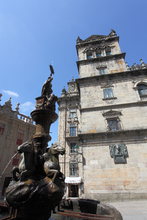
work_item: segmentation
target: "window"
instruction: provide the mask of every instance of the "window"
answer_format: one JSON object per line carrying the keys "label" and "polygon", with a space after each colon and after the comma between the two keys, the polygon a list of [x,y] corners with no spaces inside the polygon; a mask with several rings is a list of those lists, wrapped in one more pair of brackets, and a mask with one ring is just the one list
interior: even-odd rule
{"label": "window", "polygon": [[70,136],[76,136],[76,126],[74,125],[70,125]]}
{"label": "window", "polygon": [[99,74],[102,75],[106,74],[106,68],[100,68],[99,70]]}
{"label": "window", "polygon": [[96,57],[100,57],[101,55],[101,51],[99,50],[97,51],[96,52]]}
{"label": "window", "polygon": [[78,163],[74,162],[76,163],[73,162],[71,163],[70,164],[70,176],[78,176]]}
{"label": "window", "polygon": [[93,56],[92,52],[87,52],[87,59],[89,59],[93,58]]}
{"label": "window", "polygon": [[105,88],[104,90],[103,88],[104,99],[114,98],[112,97],[114,97],[112,88]]}
{"label": "window", "polygon": [[145,84],[141,84],[137,85],[137,86],[140,97],[145,96],[147,96],[147,85]]}
{"label": "window", "polygon": [[70,146],[70,153],[78,153],[78,148],[79,148],[77,144],[75,143],[71,143]]}
{"label": "window", "polygon": [[20,129],[18,132],[17,137],[16,143],[17,145],[21,145],[23,142],[24,135],[24,131]]}
{"label": "window", "polygon": [[75,110],[70,110],[69,114],[69,118],[73,118],[77,117],[76,110],[74,109]]}
{"label": "window", "polygon": [[106,48],[105,53],[106,51],[106,56],[109,55],[111,55],[111,48]]}
{"label": "window", "polygon": [[5,127],[5,124],[1,123],[0,124],[0,135],[3,135]]}
{"label": "window", "polygon": [[111,118],[107,119],[108,126],[108,130],[111,131],[116,131],[121,129],[120,122],[120,121],[118,117],[114,118]]}

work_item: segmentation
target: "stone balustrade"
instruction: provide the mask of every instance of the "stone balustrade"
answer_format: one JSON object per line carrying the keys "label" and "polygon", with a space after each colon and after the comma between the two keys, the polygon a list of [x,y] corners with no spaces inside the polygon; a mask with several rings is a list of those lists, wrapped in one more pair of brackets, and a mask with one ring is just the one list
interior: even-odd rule
{"label": "stone balustrade", "polygon": [[19,119],[27,123],[33,124],[33,122],[32,118],[27,116],[23,114],[18,113],[17,115],[18,119]]}

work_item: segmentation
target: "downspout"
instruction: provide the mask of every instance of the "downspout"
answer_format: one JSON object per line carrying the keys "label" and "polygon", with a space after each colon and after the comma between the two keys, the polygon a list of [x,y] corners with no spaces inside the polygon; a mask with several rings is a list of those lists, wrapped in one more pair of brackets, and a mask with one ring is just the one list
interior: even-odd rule
{"label": "downspout", "polygon": [[[66,151],[66,135],[67,121],[67,101],[65,101],[65,105],[66,103],[65,108],[65,123],[64,127],[65,125],[64,134],[64,147]],[[65,151],[64,158],[64,174],[66,177],[66,153]]]}

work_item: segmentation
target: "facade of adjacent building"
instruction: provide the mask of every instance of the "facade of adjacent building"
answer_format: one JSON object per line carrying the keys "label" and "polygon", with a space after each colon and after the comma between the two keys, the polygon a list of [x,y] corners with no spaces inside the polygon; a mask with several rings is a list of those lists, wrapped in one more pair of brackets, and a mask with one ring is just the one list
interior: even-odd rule
{"label": "facade of adjacent building", "polygon": [[93,35],[88,38],[83,40],[78,37],[76,45],[78,59],[77,63],[79,75],[78,79],[68,82],[68,90],[63,89],[62,94],[58,101],[59,107],[59,116],[58,139],[59,143],[66,148],[66,155],[61,160],[62,170],[66,177],[66,197],[79,197],[97,199],[142,198],[147,198],[147,66],[141,58],[140,64],[129,67],[125,60],[125,53],[122,52],[119,45],[119,38],[113,29],[109,35]]}
{"label": "facade of adjacent building", "polygon": [[19,105],[17,105],[16,110],[12,110],[11,98],[3,105],[0,105],[0,197],[4,195],[5,190],[9,183],[11,179],[12,175],[11,171],[14,166],[18,166],[19,160],[19,155],[16,155],[17,149],[18,146],[24,142],[30,139],[35,131],[35,126],[34,126],[31,118],[22,114],[19,113]]}

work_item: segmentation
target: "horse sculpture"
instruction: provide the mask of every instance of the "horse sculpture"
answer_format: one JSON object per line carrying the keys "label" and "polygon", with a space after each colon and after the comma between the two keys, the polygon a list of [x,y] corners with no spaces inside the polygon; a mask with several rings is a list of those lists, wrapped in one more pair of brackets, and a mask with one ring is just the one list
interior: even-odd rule
{"label": "horse sculpture", "polygon": [[22,158],[18,167],[13,167],[13,180],[10,184],[7,190],[7,202],[13,206],[18,207],[21,205],[27,206],[28,202],[33,200],[37,207],[40,203],[37,201],[35,199],[37,195],[44,196],[43,204],[47,203],[50,208],[54,208],[59,202],[61,200],[64,193],[64,175],[60,171],[59,158],[59,154],[63,155],[65,153],[65,149],[60,146],[56,143],[49,148],[46,153],[42,154],[44,149],[41,150],[39,143],[34,141],[26,142],[18,147],[18,151],[21,155]]}
{"label": "horse sculpture", "polygon": [[63,176],[63,174],[61,175],[59,162],[59,157],[60,153],[61,155],[65,154],[65,148],[62,147],[56,143],[52,144],[50,148],[48,148],[46,153],[43,155],[45,163],[44,161],[44,170],[46,174],[49,178],[52,178],[53,183],[57,175],[64,177]]}
{"label": "horse sculpture", "polygon": [[[34,139],[33,141],[27,141],[22,144],[19,146],[18,147],[18,154],[19,152],[21,156],[21,160],[20,163],[18,167],[14,167],[13,170],[13,179],[17,181],[19,179],[22,181],[24,181],[29,178],[33,178],[35,174],[39,171],[40,174],[40,170],[45,176],[45,172],[43,170],[43,160],[41,156],[41,150],[39,147],[38,141],[37,143]],[[41,146],[41,143],[40,144]]]}
{"label": "horse sculpture", "polygon": [[21,160],[20,163],[18,167],[13,167],[13,172],[12,170],[13,175],[13,179],[17,181],[20,180],[18,179],[25,180],[28,176],[32,175],[32,174],[34,170],[34,161],[33,163],[34,156],[33,147],[31,143],[31,142],[26,141],[28,142],[25,142],[19,146],[18,147],[18,154],[19,152],[21,156]]}

